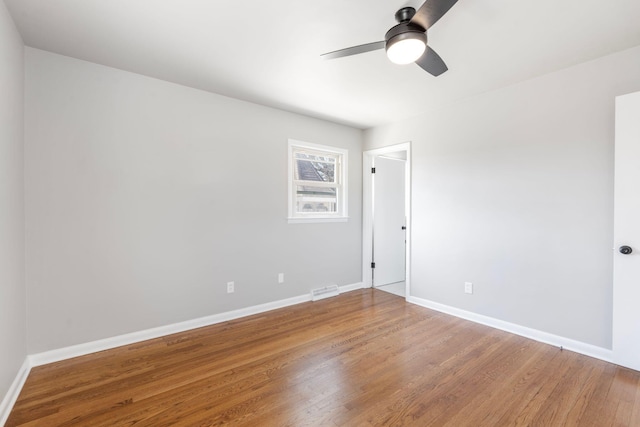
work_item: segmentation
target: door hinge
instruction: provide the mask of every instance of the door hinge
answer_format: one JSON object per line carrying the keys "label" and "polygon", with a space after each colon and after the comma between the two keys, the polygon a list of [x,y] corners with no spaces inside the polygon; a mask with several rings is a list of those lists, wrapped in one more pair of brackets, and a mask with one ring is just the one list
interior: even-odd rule
{"label": "door hinge", "polygon": [[372,269],[375,268],[375,262],[373,262],[372,261],[371,266]]}
{"label": "door hinge", "polygon": [[374,167],[371,168],[371,173],[374,174],[376,173],[376,168]]}

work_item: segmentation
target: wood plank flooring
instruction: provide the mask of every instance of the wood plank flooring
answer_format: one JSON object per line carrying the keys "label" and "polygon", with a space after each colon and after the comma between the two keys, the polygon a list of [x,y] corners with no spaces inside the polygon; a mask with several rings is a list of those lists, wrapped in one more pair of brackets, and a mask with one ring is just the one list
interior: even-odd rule
{"label": "wood plank flooring", "polygon": [[640,373],[406,303],[402,298],[380,291],[367,289],[316,302],[311,302],[44,366],[33,368],[6,425],[10,426],[342,426],[640,426]]}

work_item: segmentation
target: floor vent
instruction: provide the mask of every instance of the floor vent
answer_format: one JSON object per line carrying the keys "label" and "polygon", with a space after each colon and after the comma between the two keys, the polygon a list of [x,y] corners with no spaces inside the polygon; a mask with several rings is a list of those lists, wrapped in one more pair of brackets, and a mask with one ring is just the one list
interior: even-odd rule
{"label": "floor vent", "polygon": [[311,290],[311,297],[312,301],[316,301],[322,299],[339,295],[339,290],[338,286],[334,284],[335,285],[329,285],[324,287]]}

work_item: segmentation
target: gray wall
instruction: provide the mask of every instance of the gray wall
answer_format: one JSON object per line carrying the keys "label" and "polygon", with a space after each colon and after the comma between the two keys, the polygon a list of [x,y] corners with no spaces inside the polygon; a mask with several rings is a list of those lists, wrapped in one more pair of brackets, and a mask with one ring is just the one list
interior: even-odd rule
{"label": "gray wall", "polygon": [[[35,353],[304,294],[330,281],[342,285],[361,282],[361,155],[362,131],[228,98],[30,48],[26,49],[25,123],[28,321],[28,351]],[[349,149],[349,222],[317,224],[287,224],[287,142],[288,138]],[[226,294],[226,282],[234,280],[236,293]],[[285,283],[277,284],[277,273],[285,273]]]}
{"label": "gray wall", "polygon": [[0,400],[4,397],[26,357],[26,313],[24,271],[24,224],[23,137],[23,82],[24,78],[23,43],[6,9],[4,2],[0,2]]}
{"label": "gray wall", "polygon": [[[516,85],[475,97],[412,119],[366,131],[364,148],[369,149],[411,140],[413,144],[412,230],[412,294],[418,297],[602,347],[611,348],[612,295],[612,243],[614,112],[614,96],[640,90],[640,48],[635,48]],[[463,294],[465,280],[474,283],[474,295]]]}

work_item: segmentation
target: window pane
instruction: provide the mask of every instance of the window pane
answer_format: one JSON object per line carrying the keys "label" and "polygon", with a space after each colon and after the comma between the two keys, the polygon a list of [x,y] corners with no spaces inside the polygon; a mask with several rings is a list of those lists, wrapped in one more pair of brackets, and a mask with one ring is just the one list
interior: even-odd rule
{"label": "window pane", "polygon": [[331,220],[347,220],[347,189],[345,183],[347,179],[348,155],[348,150],[335,147],[306,143],[289,139],[288,145],[289,149],[288,186],[288,204],[289,222],[314,222],[315,218],[320,221]]}
{"label": "window pane", "polygon": [[296,193],[296,211],[303,213],[309,212],[324,213],[333,213],[337,212],[337,193],[336,188],[317,187],[309,186],[297,186]]}
{"label": "window pane", "polygon": [[302,152],[295,152],[295,179],[299,180],[325,182],[334,183],[336,175],[336,158],[334,157],[310,154]]}

